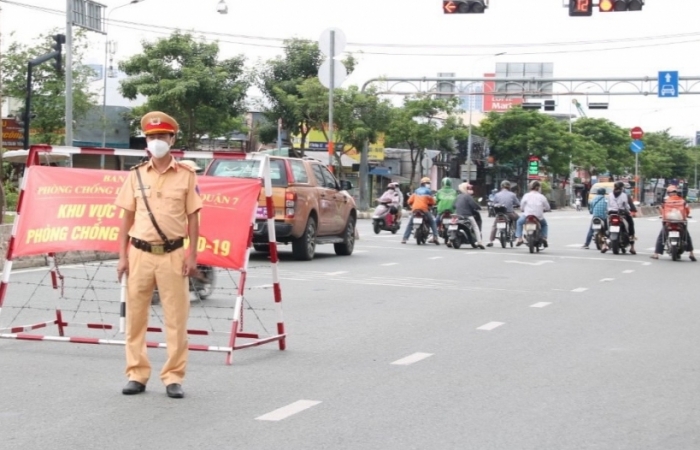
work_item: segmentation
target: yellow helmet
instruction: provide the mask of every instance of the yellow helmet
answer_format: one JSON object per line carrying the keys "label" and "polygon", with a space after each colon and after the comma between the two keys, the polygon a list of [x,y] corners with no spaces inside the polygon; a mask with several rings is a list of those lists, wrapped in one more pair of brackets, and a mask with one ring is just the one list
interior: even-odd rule
{"label": "yellow helmet", "polygon": [[431,179],[428,177],[423,177],[421,180],[421,184],[427,183],[431,183]]}

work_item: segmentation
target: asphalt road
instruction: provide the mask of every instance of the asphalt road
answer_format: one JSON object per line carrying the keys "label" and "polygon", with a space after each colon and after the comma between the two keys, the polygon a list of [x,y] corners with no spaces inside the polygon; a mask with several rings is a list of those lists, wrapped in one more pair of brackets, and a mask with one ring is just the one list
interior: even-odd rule
{"label": "asphalt road", "polygon": [[[151,349],[154,373],[146,394],[128,398],[119,393],[124,383],[122,347],[0,340],[0,449],[205,449],[212,448],[271,449],[573,449],[686,450],[700,448],[699,326],[698,263],[649,259],[660,224],[657,220],[637,219],[639,255],[612,255],[581,249],[589,214],[575,211],[550,213],[550,249],[531,256],[525,248],[476,250],[400,244],[400,235],[372,234],[369,220],[359,223],[361,238],[352,257],[335,257],[331,247],[319,247],[319,256],[312,262],[294,262],[284,248],[281,266],[283,302],[289,340],[286,352],[267,346],[234,352],[234,365],[225,366],[223,354],[191,353],[185,400],[168,400],[157,376],[166,352]],[[274,328],[265,256],[255,255],[251,261],[248,297],[255,311],[246,311],[246,326]],[[219,287],[212,298],[191,308],[196,326],[212,325],[232,298],[226,274],[220,274]],[[17,271],[5,306],[25,304],[43,273]],[[0,320],[23,315],[33,318],[48,314],[47,293],[34,297],[41,310],[5,308]],[[110,305],[86,302],[85,314],[115,320]],[[101,266],[109,296],[117,292],[109,279],[114,267]],[[689,229],[700,240],[700,227],[693,220]]]}

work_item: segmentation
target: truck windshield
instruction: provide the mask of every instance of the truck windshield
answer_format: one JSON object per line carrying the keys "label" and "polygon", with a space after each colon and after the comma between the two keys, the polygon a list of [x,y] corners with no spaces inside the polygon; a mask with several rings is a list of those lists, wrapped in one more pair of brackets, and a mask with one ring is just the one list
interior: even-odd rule
{"label": "truck windshield", "polygon": [[[256,160],[227,160],[218,160],[213,163],[206,175],[213,176],[243,178],[258,178],[260,167],[260,161]],[[270,173],[272,185],[278,187],[286,187],[288,183],[284,162],[283,160],[274,159],[270,159]]]}

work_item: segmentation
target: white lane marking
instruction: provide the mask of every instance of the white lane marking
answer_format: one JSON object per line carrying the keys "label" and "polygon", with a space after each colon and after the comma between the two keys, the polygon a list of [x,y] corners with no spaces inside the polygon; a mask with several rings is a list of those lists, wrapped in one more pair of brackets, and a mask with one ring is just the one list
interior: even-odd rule
{"label": "white lane marking", "polygon": [[326,275],[334,276],[339,275],[345,274],[349,272],[346,271],[338,271],[336,272],[326,273]]}
{"label": "white lane marking", "polygon": [[621,273],[627,274],[630,274],[636,272],[633,270],[626,270]]}
{"label": "white lane marking", "polygon": [[433,260],[442,259],[444,258],[441,256],[436,256],[438,257],[433,257],[427,259]]}
{"label": "white lane marking", "polygon": [[390,364],[393,365],[409,365],[417,362],[427,358],[434,354],[417,352],[413,354],[395,361]]}
{"label": "white lane marking", "polygon": [[649,266],[653,263],[649,262],[645,262],[641,264],[645,266]]}
{"label": "white lane marking", "polygon": [[382,266],[391,266],[398,265],[398,263],[385,263],[387,264],[382,264]]}
{"label": "white lane marking", "polygon": [[369,251],[365,250],[355,250],[352,252],[356,254],[361,253],[369,253]]}
{"label": "white lane marking", "polygon": [[614,278],[603,278],[605,279],[601,279],[600,282],[609,282],[614,281]]}
{"label": "white lane marking", "polygon": [[539,302],[532,305],[530,305],[530,307],[537,308],[542,308],[551,304],[550,302]]}
{"label": "white lane marking", "polygon": [[578,287],[580,288],[573,289],[571,292],[579,293],[584,292],[588,290],[588,288]]}
{"label": "white lane marking", "polygon": [[574,248],[578,247],[582,247],[582,244],[568,244],[570,245],[566,245],[566,247]]}
{"label": "white lane marking", "polygon": [[535,262],[524,262],[512,260],[507,260],[509,261],[505,261],[505,263],[513,263],[526,265],[535,266],[540,266],[549,263],[553,263],[554,261],[547,260]]}
{"label": "white lane marking", "polygon": [[321,403],[321,401],[305,400],[300,400],[298,401],[263,415],[256,418],[256,420],[267,421],[279,421],[317,405]]}
{"label": "white lane marking", "polygon": [[650,248],[645,248],[646,251],[654,251],[655,249],[655,247],[648,247]]}
{"label": "white lane marking", "polygon": [[494,329],[503,325],[505,324],[501,322],[490,322],[477,328],[477,330],[483,330],[490,331]]}

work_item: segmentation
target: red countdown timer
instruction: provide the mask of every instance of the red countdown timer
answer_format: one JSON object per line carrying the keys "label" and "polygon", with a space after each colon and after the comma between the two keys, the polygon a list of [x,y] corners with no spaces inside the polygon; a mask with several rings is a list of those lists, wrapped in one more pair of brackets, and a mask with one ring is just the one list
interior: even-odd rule
{"label": "red countdown timer", "polygon": [[593,0],[569,0],[569,15],[574,17],[579,16],[591,16],[593,9]]}

